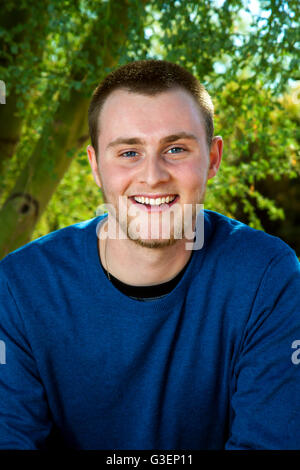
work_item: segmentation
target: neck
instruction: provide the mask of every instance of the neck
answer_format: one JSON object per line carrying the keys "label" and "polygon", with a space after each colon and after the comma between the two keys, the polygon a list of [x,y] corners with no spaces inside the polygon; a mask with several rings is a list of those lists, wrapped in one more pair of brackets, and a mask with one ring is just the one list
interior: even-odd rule
{"label": "neck", "polygon": [[[192,253],[191,249],[186,251],[185,244],[187,240],[183,239],[177,240],[175,244],[158,248],[151,248],[139,245],[137,242],[130,239],[112,239],[107,237],[104,241],[100,236],[99,243],[99,250],[102,263],[107,272],[126,284],[138,286],[141,285],[145,286],[159,284],[171,280],[182,270],[189,260]],[[104,229],[104,223],[100,231]]]}

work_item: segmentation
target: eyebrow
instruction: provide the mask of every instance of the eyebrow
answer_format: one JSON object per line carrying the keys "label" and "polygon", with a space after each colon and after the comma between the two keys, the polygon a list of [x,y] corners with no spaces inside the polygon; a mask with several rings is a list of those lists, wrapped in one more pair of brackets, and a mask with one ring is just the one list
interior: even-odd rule
{"label": "eyebrow", "polygon": [[[130,138],[126,137],[119,137],[113,141],[108,144],[107,149],[113,147],[120,145],[126,145],[145,144],[145,140],[135,137]],[[180,133],[172,134],[170,135],[165,137],[160,140],[160,143],[169,143],[174,142],[181,139],[187,139],[191,140],[198,141],[198,139],[194,134],[183,132],[178,132]]]}

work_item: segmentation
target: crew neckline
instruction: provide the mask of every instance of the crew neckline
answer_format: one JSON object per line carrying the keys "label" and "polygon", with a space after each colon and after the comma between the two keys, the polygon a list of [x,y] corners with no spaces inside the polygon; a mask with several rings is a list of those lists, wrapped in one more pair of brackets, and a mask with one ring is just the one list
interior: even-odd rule
{"label": "crew neckline", "polygon": [[[180,280],[188,266],[193,256],[193,251],[188,261],[185,265],[177,274],[177,275],[168,281],[167,281],[153,285],[141,285],[137,286],[125,283],[111,274],[109,273],[110,280],[118,290],[119,290],[129,297],[141,301],[152,301],[159,298],[164,296],[171,292],[176,286]],[[108,279],[108,275],[102,263],[99,254],[99,259],[103,272]]]}

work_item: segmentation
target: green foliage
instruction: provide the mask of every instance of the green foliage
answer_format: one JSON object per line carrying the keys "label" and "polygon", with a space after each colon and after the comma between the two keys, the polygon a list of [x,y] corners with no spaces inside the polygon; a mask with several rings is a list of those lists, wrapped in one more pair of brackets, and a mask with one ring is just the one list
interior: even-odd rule
{"label": "green foliage", "polygon": [[275,205],[273,201],[263,196],[256,188],[258,182],[269,177],[279,181],[285,174],[292,178],[299,176],[300,160],[297,152],[298,144],[297,131],[299,122],[285,105],[286,95],[280,100],[259,84],[241,80],[237,82],[229,82],[217,99],[216,126],[216,134],[220,133],[224,139],[224,155],[221,169],[215,178],[209,184],[212,190],[208,192],[207,204],[212,206],[232,217],[245,214],[244,219],[253,227],[262,229],[263,227],[256,213],[256,208],[267,210],[270,220],[284,218],[283,210]]}

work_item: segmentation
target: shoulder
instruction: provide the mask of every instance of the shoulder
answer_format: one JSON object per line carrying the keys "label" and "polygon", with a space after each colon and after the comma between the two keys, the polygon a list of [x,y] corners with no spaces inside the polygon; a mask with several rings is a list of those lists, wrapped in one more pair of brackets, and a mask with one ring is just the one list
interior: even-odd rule
{"label": "shoulder", "polygon": [[59,229],[32,241],[17,249],[5,256],[0,262],[0,273],[12,279],[15,275],[18,279],[22,275],[23,278],[34,274],[43,278],[43,270],[47,269],[51,266],[58,266],[63,263],[67,263],[78,256],[83,250],[87,231],[96,230],[97,223],[100,218],[95,216],[94,218],[73,224],[69,226]]}
{"label": "shoulder", "polygon": [[205,210],[204,222],[206,242],[206,250],[212,257],[217,258],[227,263],[230,267],[235,266],[241,266],[262,267],[267,265],[274,260],[289,255],[295,258],[296,256],[294,250],[280,238],[269,234],[261,230],[255,229],[239,221],[213,211]]}

